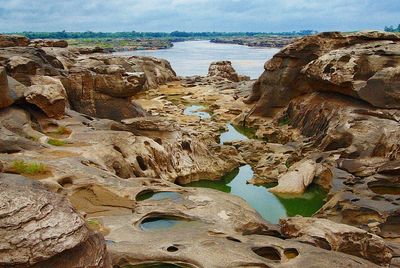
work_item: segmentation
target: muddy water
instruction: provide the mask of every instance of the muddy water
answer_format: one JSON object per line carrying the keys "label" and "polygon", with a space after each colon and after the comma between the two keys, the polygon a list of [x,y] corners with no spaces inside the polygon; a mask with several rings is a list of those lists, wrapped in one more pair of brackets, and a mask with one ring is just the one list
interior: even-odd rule
{"label": "muddy water", "polygon": [[[267,189],[275,185],[255,186],[246,182],[253,177],[253,171],[250,165],[245,165],[227,174],[219,180],[215,181],[203,180],[187,184],[184,186],[194,187],[212,188],[221,191],[233,194],[242,198],[248,202],[263,218],[273,223],[278,223],[280,218],[297,215],[310,216],[316,212],[323,205],[326,194],[319,186],[311,185],[303,195],[291,195],[279,196],[269,192]],[[221,143],[232,141],[236,141],[245,140],[251,138],[251,131],[243,129],[238,129],[228,123],[227,125],[228,131],[221,134],[220,139]],[[209,118],[211,115],[204,111],[204,106],[197,105],[195,106],[190,106],[185,109],[185,114],[192,115],[196,115],[204,119]]]}

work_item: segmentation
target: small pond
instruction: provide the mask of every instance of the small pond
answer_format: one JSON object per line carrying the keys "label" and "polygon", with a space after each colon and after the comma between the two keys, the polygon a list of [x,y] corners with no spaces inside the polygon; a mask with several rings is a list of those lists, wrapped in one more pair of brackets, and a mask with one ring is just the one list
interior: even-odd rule
{"label": "small pond", "polygon": [[326,194],[321,188],[315,185],[311,185],[303,195],[279,196],[269,192],[268,188],[275,185],[257,186],[247,183],[247,181],[253,177],[253,172],[250,165],[245,165],[225,175],[221,180],[213,181],[204,180],[190,183],[183,186],[192,187],[196,187],[211,188],[236,195],[247,201],[252,207],[258,211],[263,218],[273,223],[278,223],[280,218],[297,215],[310,216],[316,212],[323,205]]}
{"label": "small pond", "polygon": [[211,117],[210,113],[203,111],[206,110],[206,107],[201,105],[191,105],[184,109],[184,115],[194,115],[198,116],[202,119],[210,119]]}
{"label": "small pond", "polygon": [[[324,204],[324,200],[326,196],[326,192],[321,188],[315,185],[311,185],[303,195],[277,195],[269,192],[267,189],[276,185],[255,186],[246,182],[253,177],[253,171],[250,165],[245,165],[229,173],[217,181],[202,180],[184,185],[190,187],[196,187],[211,188],[236,195],[247,201],[252,207],[258,211],[263,218],[273,223],[278,223],[280,218],[297,215],[310,216],[314,214]],[[227,125],[228,130],[220,135],[220,143],[245,140],[254,137],[254,132],[248,128],[235,127],[229,123]],[[210,114],[203,111],[206,107],[199,105],[193,105],[186,108],[184,113],[190,115],[196,115],[205,118],[204,116],[210,116]]]}
{"label": "small pond", "polygon": [[[222,144],[226,142],[240,141],[249,139],[254,137],[254,131],[250,128],[234,126],[228,122],[227,126],[228,130],[224,132],[220,135],[220,143]],[[185,116],[186,115],[194,115],[198,116],[202,119],[207,119],[211,118],[211,114],[205,111],[207,109],[205,106],[201,105],[191,105],[187,107],[186,107],[184,111]]]}

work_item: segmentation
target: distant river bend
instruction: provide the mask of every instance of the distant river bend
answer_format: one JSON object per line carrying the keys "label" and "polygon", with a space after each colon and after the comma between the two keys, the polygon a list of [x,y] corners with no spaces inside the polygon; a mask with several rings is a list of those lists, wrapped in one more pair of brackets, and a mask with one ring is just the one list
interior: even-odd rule
{"label": "distant river bend", "polygon": [[179,76],[207,75],[208,69],[211,62],[221,60],[230,60],[239,74],[249,76],[253,79],[258,78],[263,71],[264,63],[280,50],[273,48],[254,48],[245,46],[230,44],[218,44],[207,41],[187,41],[174,43],[173,47],[169,49],[157,50],[144,50],[138,51],[116,52],[115,55],[128,55],[151,56],[168,60],[171,64],[173,68]]}

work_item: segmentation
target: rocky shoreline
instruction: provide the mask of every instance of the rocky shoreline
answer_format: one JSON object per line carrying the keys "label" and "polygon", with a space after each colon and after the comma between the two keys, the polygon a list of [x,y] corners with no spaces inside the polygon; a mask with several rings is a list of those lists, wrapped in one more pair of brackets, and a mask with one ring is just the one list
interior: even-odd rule
{"label": "rocky shoreline", "polygon": [[285,36],[271,36],[267,37],[251,37],[229,38],[218,38],[212,39],[209,41],[213,43],[230,44],[235,44],[247,46],[252,47],[259,47],[278,48],[282,48],[289,44],[298,38],[299,37]]}
{"label": "rocky shoreline", "polygon": [[[20,36],[0,36],[0,238],[0,267],[164,267],[286,267],[399,267],[400,263],[399,138],[400,133],[398,88],[400,39],[398,35],[379,32],[348,34],[324,33],[299,39],[287,46],[266,63],[264,72],[257,81],[238,75],[228,61],[211,63],[208,76],[178,77],[167,61],[149,57],[128,57],[105,54],[95,50],[69,48],[60,42],[34,42]],[[277,195],[294,196],[304,193],[310,185],[319,185],[328,191],[326,202],[312,217],[288,217],[275,224],[269,222],[240,197],[212,189],[182,186],[198,180],[218,180],[225,174],[245,164],[252,166],[254,175],[249,183],[262,185],[273,182],[275,187],[267,189]],[[255,133],[245,140],[220,143],[220,136],[228,124],[250,128]],[[187,106],[201,104],[212,118],[184,114]]]}

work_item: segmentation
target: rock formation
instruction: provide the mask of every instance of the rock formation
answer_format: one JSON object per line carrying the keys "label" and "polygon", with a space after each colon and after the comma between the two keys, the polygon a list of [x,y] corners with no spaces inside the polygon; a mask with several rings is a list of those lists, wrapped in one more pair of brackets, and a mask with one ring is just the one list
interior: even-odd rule
{"label": "rock formation", "polygon": [[30,42],[31,41],[27,38],[23,36],[15,35],[8,35],[0,34],[0,46],[1,48],[5,47],[24,46],[28,46]]}
{"label": "rock formation", "polygon": [[[0,50],[0,185],[0,245],[0,267],[125,267],[137,265],[169,264],[186,267],[369,267],[396,266],[399,262],[399,168],[399,120],[396,72],[398,39],[396,35],[373,32],[352,34],[328,33],[302,38],[285,48],[266,64],[266,72],[256,81],[243,81],[228,62],[212,63],[209,76],[177,78],[168,61],[145,57],[125,57],[65,47],[58,42],[10,42]],[[253,168],[254,176],[242,182],[255,184],[278,183],[275,187],[267,186],[283,207],[297,202],[298,198],[310,198],[309,188],[319,184],[326,192],[326,204],[322,200],[312,218],[298,217],[282,219],[279,225],[268,222],[242,198],[219,190],[182,186],[200,180],[217,180],[242,165]],[[222,141],[221,132],[234,126],[248,136],[245,140]],[[204,104],[197,113],[188,113],[187,104]],[[5,36],[0,40],[16,40]]]}
{"label": "rock formation", "polygon": [[210,64],[208,72],[208,76],[212,76],[224,78],[228,79],[230,81],[235,82],[239,82],[239,77],[235,70],[232,66],[232,63],[229,61],[217,61],[219,62],[214,62]]}
{"label": "rock formation", "polygon": [[[51,267],[66,267],[65,261],[72,266],[82,264],[99,267],[111,267],[105,247],[105,239],[97,237],[89,230],[84,221],[66,199],[46,190],[39,184],[20,176],[6,175],[0,175],[1,202],[2,206],[0,212],[1,217],[0,224],[1,249],[0,254],[0,267],[43,267],[54,257],[58,254],[57,259],[58,264]],[[90,250],[90,244],[96,241],[98,250],[94,251]],[[79,253],[78,247],[84,252]],[[62,255],[69,250],[69,254]]]}
{"label": "rock formation", "polygon": [[334,92],[365,101],[378,108],[399,108],[399,100],[397,96],[398,80],[398,71],[399,61],[396,55],[400,45],[400,36],[390,33],[373,32],[344,35],[337,32],[324,33],[299,39],[283,49],[264,65],[265,70],[254,86],[252,95],[248,101],[253,102],[259,100],[256,112],[266,115],[272,115],[275,108],[283,107],[288,104],[291,99],[310,92],[322,91]]}
{"label": "rock formation", "polygon": [[312,244],[325,249],[338,251],[366,258],[367,259],[378,264],[390,264],[392,256],[392,252],[386,244],[384,240],[378,236],[348,225],[339,224],[323,219],[306,218],[300,217],[284,219],[281,222],[281,230],[283,235],[288,238],[295,238],[296,241],[301,241],[308,244]]}

